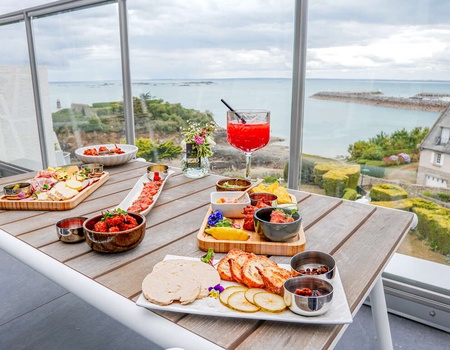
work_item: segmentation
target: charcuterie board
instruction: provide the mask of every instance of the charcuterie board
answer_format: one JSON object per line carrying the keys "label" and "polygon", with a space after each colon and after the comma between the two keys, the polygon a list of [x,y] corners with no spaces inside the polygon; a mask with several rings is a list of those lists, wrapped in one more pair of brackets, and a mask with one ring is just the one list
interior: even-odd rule
{"label": "charcuterie board", "polygon": [[102,184],[106,182],[109,177],[109,172],[103,172],[103,174],[91,184],[85,188],[72,198],[67,200],[54,201],[48,200],[15,200],[5,199],[5,196],[0,197],[0,209],[13,210],[32,210],[55,211],[61,211],[73,209],[91,194],[99,188]]}
{"label": "charcuterie board", "polygon": [[[215,252],[227,252],[234,248],[238,248],[247,252],[251,252],[256,254],[292,256],[300,252],[305,250],[306,242],[305,234],[302,225],[297,236],[286,242],[274,242],[266,240],[253,231],[245,231],[250,235],[249,239],[245,241],[225,240],[218,240],[205,233],[208,218],[212,211],[210,206],[197,235],[198,247],[202,250],[206,251],[210,248],[213,248]],[[242,224],[243,219],[235,219],[237,223]]]}

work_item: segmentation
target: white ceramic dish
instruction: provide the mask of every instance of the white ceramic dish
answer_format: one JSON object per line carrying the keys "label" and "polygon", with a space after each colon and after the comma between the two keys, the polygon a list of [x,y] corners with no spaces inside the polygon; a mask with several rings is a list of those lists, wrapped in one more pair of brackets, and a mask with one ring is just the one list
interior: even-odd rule
{"label": "white ceramic dish", "polygon": [[94,148],[98,151],[100,146],[104,146],[109,149],[113,149],[117,146],[114,144],[103,144],[101,145],[95,145],[83,147],[75,150],[75,154],[78,159],[82,162],[86,164],[96,163],[97,164],[102,164],[105,166],[115,166],[127,163],[129,161],[135,157],[139,148],[133,145],[121,144],[116,144],[120,149],[126,153],[121,154],[99,155],[100,156],[85,155],[83,154],[85,150],[89,149]]}
{"label": "white ceramic dish", "polygon": [[[138,198],[145,184],[150,181],[148,178],[147,172],[138,180],[132,189],[126,197],[126,198],[116,207],[126,211],[128,207],[132,205],[133,201]],[[155,204],[160,195],[165,184],[169,178],[174,172],[173,170],[169,170],[167,175],[163,181],[163,183],[160,188],[157,194],[153,198],[153,203],[145,210],[140,212],[141,215],[145,216],[148,214]]]}
{"label": "white ceramic dish", "polygon": [[[225,217],[232,218],[244,218],[243,210],[246,206],[250,205],[250,199],[248,194],[246,192],[242,197],[242,191],[222,191],[218,192],[211,192],[211,203],[212,211],[219,210]],[[237,203],[217,203],[221,198],[230,199],[238,198],[236,197],[241,196]]]}
{"label": "white ceramic dish", "polygon": [[[209,297],[197,300],[190,304],[185,305],[175,302],[167,306],[162,306],[151,303],[146,299],[142,293],[136,302],[138,306],[144,307],[149,309],[212,316],[266,320],[298,323],[311,324],[347,324],[352,322],[352,318],[343,286],[337,269],[335,279],[330,281],[334,289],[333,303],[331,309],[323,315],[311,317],[298,315],[287,309],[280,313],[272,313],[260,311],[253,313],[247,313],[235,311],[221,304],[219,300]],[[167,255],[164,260],[175,259],[179,259],[198,260],[199,258],[184,257],[180,256]],[[229,282],[221,280],[220,284],[224,287],[232,285],[237,285],[237,283]],[[290,269],[289,264],[279,264],[282,268]],[[219,261],[214,261],[215,265]]]}

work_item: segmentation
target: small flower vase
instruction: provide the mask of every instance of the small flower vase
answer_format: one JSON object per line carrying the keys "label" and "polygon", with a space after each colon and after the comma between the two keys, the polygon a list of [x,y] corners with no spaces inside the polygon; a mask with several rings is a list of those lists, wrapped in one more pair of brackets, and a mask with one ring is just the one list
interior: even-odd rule
{"label": "small flower vase", "polygon": [[181,168],[185,176],[191,178],[199,178],[204,176],[209,173],[209,159],[206,157],[198,157],[197,152],[194,147],[194,144],[190,143],[186,143],[186,151],[181,162]]}

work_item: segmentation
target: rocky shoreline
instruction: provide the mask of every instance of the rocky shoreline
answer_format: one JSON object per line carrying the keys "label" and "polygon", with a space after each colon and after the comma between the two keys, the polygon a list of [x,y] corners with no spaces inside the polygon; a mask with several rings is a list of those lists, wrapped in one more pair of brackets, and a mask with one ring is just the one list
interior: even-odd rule
{"label": "rocky shoreline", "polygon": [[[216,143],[213,149],[214,153],[210,160],[211,162],[211,169],[218,173],[222,173],[226,171],[240,171],[245,169],[245,158],[244,153],[229,145],[226,138],[226,130],[221,128],[214,133],[214,139]],[[285,140],[278,137],[271,137],[269,144],[263,148],[253,153],[251,163],[251,169],[264,168],[278,170],[278,172],[283,171],[284,168],[289,159],[289,147],[279,144],[279,143]]]}
{"label": "rocky shoreline", "polygon": [[344,102],[348,102],[373,105],[392,108],[438,112],[442,112],[450,105],[450,94],[444,94],[422,93],[409,98],[386,96],[379,91],[359,92],[333,92],[323,91],[310,96],[311,98]]}
{"label": "rocky shoreline", "polygon": [[[213,148],[213,156],[209,158],[211,171],[216,174],[228,176],[243,175],[245,170],[245,157],[243,152],[236,149],[227,142],[225,129],[220,128],[214,132],[214,140],[216,144]],[[257,176],[279,174],[283,172],[285,166],[289,159],[289,147],[280,144],[284,139],[277,137],[271,137],[269,144],[265,147],[253,153],[251,163],[251,173],[259,175]],[[181,157],[180,158],[169,160],[166,159],[162,161],[169,166],[180,167]]]}

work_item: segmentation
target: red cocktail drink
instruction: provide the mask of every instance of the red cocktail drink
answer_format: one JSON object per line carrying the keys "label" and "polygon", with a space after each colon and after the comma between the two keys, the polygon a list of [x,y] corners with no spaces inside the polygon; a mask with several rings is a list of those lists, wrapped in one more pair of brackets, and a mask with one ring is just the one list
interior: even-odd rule
{"label": "red cocktail drink", "polygon": [[227,140],[232,146],[241,150],[245,152],[252,152],[262,148],[268,144],[270,137],[270,124],[266,123],[261,123],[257,122],[255,123],[248,122],[245,124],[240,121],[232,121],[227,124]]}
{"label": "red cocktail drink", "polygon": [[232,110],[227,112],[227,141],[234,147],[245,152],[246,164],[245,178],[250,179],[250,173],[251,153],[262,148],[268,144],[270,137],[270,112],[261,110],[257,111],[236,111]]}

